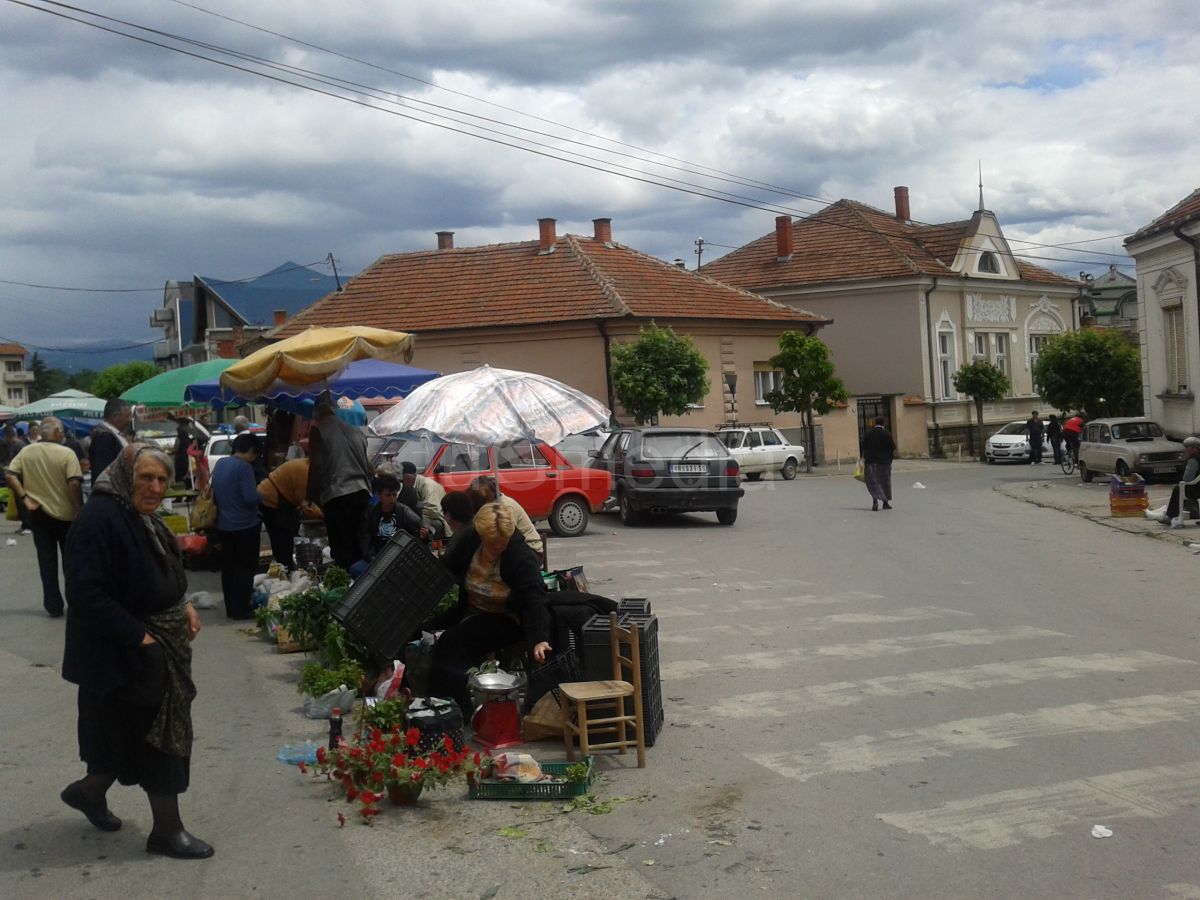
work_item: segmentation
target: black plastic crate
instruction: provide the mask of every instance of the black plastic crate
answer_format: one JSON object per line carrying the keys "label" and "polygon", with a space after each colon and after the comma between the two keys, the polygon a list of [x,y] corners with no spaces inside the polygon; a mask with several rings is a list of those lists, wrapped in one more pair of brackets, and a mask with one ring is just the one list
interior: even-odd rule
{"label": "black plastic crate", "polygon": [[404,532],[398,532],[380,551],[366,572],[353,583],[340,603],[333,608],[332,615],[369,650],[387,659],[400,658],[402,649],[454,583],[453,575],[419,541]]}
{"label": "black plastic crate", "polygon": [[[663,709],[658,641],[658,619],[652,615],[644,617],[624,614],[619,616],[618,624],[627,629],[632,622],[638,624],[643,714],[646,745],[652,746],[661,730],[665,719]],[[582,630],[583,675],[585,680],[606,680],[612,678],[611,653],[609,638],[610,622],[609,617],[596,615],[587,621]],[[627,712],[632,713],[632,699],[627,701]]]}
{"label": "black plastic crate", "polygon": [[629,614],[635,617],[645,617],[651,615],[652,611],[650,601],[646,598],[627,597],[619,600],[619,615]]}

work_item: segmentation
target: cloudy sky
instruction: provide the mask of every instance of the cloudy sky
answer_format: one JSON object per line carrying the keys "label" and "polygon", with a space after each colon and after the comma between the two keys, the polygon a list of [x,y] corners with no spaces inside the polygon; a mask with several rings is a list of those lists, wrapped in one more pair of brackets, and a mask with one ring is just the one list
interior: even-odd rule
{"label": "cloudy sky", "polygon": [[[457,246],[535,238],[537,217],[556,217],[561,231],[590,234],[592,217],[612,216],[615,239],[665,259],[695,260],[695,238],[707,240],[704,262],[769,231],[778,212],[805,215],[842,196],[891,209],[893,185],[910,186],[913,218],[930,223],[966,218],[977,205],[977,165],[982,164],[985,197],[1015,248],[1065,273],[1104,269],[1123,238],[1198,187],[1195,149],[1200,143],[1200,33],[1190,0],[989,0],[742,0],[736,4],[706,0],[522,0],[430,3],[196,0],[76,0],[108,21],[40,0],[0,0],[0,280],[0,336],[50,348],[99,339],[153,340],[147,321],[167,278],[253,276],[288,260],[310,264],[333,252],[342,275],[357,272],[384,253],[432,248],[435,230],[454,230]],[[39,290],[7,281],[75,288],[148,289],[134,294]],[[48,9],[144,39],[137,41],[47,13]]]}

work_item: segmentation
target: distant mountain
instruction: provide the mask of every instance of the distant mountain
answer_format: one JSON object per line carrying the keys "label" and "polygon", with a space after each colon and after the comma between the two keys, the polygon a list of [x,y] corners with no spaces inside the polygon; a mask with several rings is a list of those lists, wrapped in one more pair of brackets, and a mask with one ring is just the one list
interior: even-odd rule
{"label": "distant mountain", "polygon": [[[128,339],[114,339],[99,341],[92,345],[81,345],[78,351],[69,352],[62,350],[38,350],[38,356],[51,368],[61,369],[70,373],[88,369],[98,371],[115,364],[133,361],[153,361],[153,346],[150,345],[128,349],[130,343],[140,339],[136,338],[132,341]],[[26,360],[26,365],[30,364],[32,352]]]}

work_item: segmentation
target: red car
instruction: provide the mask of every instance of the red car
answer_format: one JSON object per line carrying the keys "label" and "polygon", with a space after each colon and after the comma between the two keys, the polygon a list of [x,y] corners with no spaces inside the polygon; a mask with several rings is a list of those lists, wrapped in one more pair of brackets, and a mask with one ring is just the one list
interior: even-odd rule
{"label": "red car", "polygon": [[418,472],[438,482],[448,491],[466,490],[474,477],[493,473],[493,455],[502,493],[515,499],[533,520],[546,519],[556,535],[567,537],[581,535],[586,529],[592,513],[600,511],[611,494],[611,477],[607,471],[575,467],[554,448],[546,444],[526,441],[493,448],[467,444],[441,444],[384,437],[368,439],[374,469],[389,460],[414,462]]}

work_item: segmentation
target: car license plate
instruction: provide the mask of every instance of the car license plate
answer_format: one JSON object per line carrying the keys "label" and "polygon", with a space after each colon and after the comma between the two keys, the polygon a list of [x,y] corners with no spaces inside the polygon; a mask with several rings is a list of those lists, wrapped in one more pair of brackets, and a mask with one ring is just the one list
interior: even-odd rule
{"label": "car license plate", "polygon": [[672,464],[669,468],[671,474],[705,474],[707,471],[707,466],[703,464]]}
{"label": "car license plate", "polygon": [[1173,465],[1157,465],[1152,468],[1155,473],[1168,473],[1177,471],[1177,466]]}

